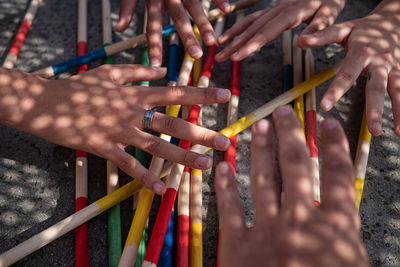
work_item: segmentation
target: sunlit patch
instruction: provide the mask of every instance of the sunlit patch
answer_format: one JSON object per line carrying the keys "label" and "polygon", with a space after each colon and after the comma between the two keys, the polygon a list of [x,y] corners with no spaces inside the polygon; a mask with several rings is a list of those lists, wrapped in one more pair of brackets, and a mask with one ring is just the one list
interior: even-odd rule
{"label": "sunlit patch", "polygon": [[23,199],[25,200],[20,201],[17,205],[22,211],[26,213],[30,212],[34,210],[35,204],[34,202],[28,199]]}
{"label": "sunlit patch", "polygon": [[1,161],[3,165],[11,167],[13,166],[17,166],[16,165],[17,162],[14,160],[6,158],[2,158]]}
{"label": "sunlit patch", "polygon": [[33,120],[31,124],[32,128],[35,130],[41,130],[48,127],[52,124],[53,120],[53,118],[49,115],[40,115],[40,116],[34,119]]}
{"label": "sunlit patch", "polygon": [[115,127],[118,121],[117,117],[114,115],[106,115],[99,119],[99,125],[106,127]]}
{"label": "sunlit patch", "polygon": [[10,106],[14,106],[18,104],[18,98],[16,96],[6,95],[7,96],[3,96],[1,101],[3,105]]}
{"label": "sunlit patch", "polygon": [[83,82],[88,84],[89,85],[94,85],[98,83],[99,81],[100,80],[96,77],[92,75],[86,75],[88,76],[83,76],[82,80]]}
{"label": "sunlit patch", "polygon": [[5,211],[7,212],[3,212],[0,216],[0,221],[4,223],[3,224],[7,225],[12,226],[18,223],[19,223],[20,219],[18,215],[14,212],[10,211]]}
{"label": "sunlit patch", "polygon": [[101,96],[93,96],[95,97],[91,98],[90,102],[96,106],[105,106],[107,103],[107,99],[105,97]]}
{"label": "sunlit patch", "polygon": [[67,128],[71,126],[72,124],[72,118],[69,116],[61,116],[57,118],[55,122],[55,126],[58,128]]}
{"label": "sunlit patch", "polygon": [[31,98],[23,98],[21,101],[20,106],[23,111],[27,111],[31,110],[34,106],[35,105],[35,101]]}
{"label": "sunlit patch", "polygon": [[0,207],[5,207],[6,206],[8,202],[6,196],[2,195],[0,195]]}
{"label": "sunlit patch", "polygon": [[18,90],[22,90],[26,89],[27,85],[28,85],[26,81],[22,79],[17,79],[13,81],[12,84],[13,89]]}
{"label": "sunlit patch", "polygon": [[13,197],[22,197],[26,195],[25,192],[25,190],[21,187],[17,186],[13,186],[15,187],[10,188],[10,192]]}
{"label": "sunlit patch", "polygon": [[90,115],[85,115],[83,116],[82,116],[76,120],[76,126],[81,129],[89,126],[94,124],[96,120],[96,118],[94,116]]}
{"label": "sunlit patch", "polygon": [[35,95],[38,95],[43,93],[44,89],[44,87],[42,85],[38,84],[32,84],[31,86],[30,84],[28,91],[29,89],[29,92]]}
{"label": "sunlit patch", "polygon": [[111,83],[108,81],[101,81],[100,83],[100,87],[107,89],[112,89],[116,88],[116,85],[112,83]]}
{"label": "sunlit patch", "polygon": [[0,85],[9,85],[11,83],[11,79],[10,75],[4,74],[0,74]]}
{"label": "sunlit patch", "polygon": [[76,103],[86,103],[88,101],[88,97],[89,98],[87,93],[83,92],[76,92],[78,93],[74,93],[71,97],[71,100]]}
{"label": "sunlit patch", "polygon": [[37,212],[32,216],[35,221],[38,222],[42,222],[48,219],[51,216],[47,213],[43,212]]}
{"label": "sunlit patch", "polygon": [[60,113],[60,114],[69,112],[70,108],[67,104],[61,104],[63,103],[59,104],[58,104],[55,109],[56,111],[56,112]]}
{"label": "sunlit patch", "polygon": [[355,262],[357,259],[354,246],[348,242],[342,241],[344,240],[337,239],[337,240],[333,242],[333,247],[336,252],[337,252],[338,256],[339,256],[348,262]]}

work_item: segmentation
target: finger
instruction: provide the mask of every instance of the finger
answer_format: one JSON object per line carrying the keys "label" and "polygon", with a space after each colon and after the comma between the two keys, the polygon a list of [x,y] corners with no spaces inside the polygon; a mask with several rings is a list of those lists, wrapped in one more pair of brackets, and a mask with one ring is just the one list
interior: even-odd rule
{"label": "finger", "polygon": [[121,0],[120,10],[119,15],[119,20],[115,28],[116,33],[117,32],[123,32],[129,25],[133,17],[137,2],[137,0]]}
{"label": "finger", "polygon": [[119,142],[129,144],[139,148],[155,156],[193,168],[205,170],[212,167],[212,160],[210,157],[196,153],[183,149],[168,142],[160,138],[145,132],[141,131],[137,129],[129,129],[121,134]]}
{"label": "finger", "polygon": [[384,110],[384,101],[387,85],[388,77],[388,73],[387,69],[383,66],[371,66],[369,69],[366,86],[366,112],[367,122],[369,130],[373,135],[377,136],[381,134],[382,130],[382,117]]}
{"label": "finger", "polygon": [[148,47],[149,61],[151,66],[156,67],[161,66],[162,62],[162,18],[163,20],[162,5],[163,1],[155,0],[146,0],[148,16],[147,23],[147,33]]}
{"label": "finger", "polygon": [[322,5],[313,16],[312,20],[307,27],[303,30],[301,34],[303,35],[312,34],[316,32],[316,31],[320,31],[332,25],[336,19],[339,13],[343,8],[343,4],[332,4],[330,5]]}
{"label": "finger", "polygon": [[246,228],[244,214],[244,210],[238,194],[234,175],[228,163],[224,162],[220,162],[216,168],[215,185],[219,218],[219,222],[221,227],[221,247],[225,247],[226,249],[240,239]]}
{"label": "finger", "polygon": [[221,35],[218,39],[218,43],[221,45],[225,44],[233,38],[241,33],[246,30],[249,26],[250,25],[261,16],[267,12],[269,10],[260,10],[245,17],[235,24]]}
{"label": "finger", "polygon": [[342,66],[323,97],[320,104],[322,109],[328,112],[344,94],[349,90],[356,80],[362,71],[369,63],[369,57],[358,48],[354,46],[354,49],[350,49],[346,57]]}
{"label": "finger", "polygon": [[172,19],[181,39],[184,46],[189,55],[194,58],[197,59],[201,57],[203,53],[199,43],[194,35],[192,26],[190,21],[186,13],[186,11],[182,5],[180,0],[167,0],[167,5]]}
{"label": "finger", "polygon": [[266,25],[267,25],[270,20],[278,14],[277,10],[274,9],[269,12],[268,12],[264,15],[261,16],[257,19],[244,31],[239,35],[235,37],[235,38],[231,44],[223,49],[223,50],[216,55],[215,60],[219,62],[221,62],[227,59],[234,53],[246,44],[248,43],[246,42],[259,32],[258,31]]}
{"label": "finger", "polygon": [[266,227],[267,222],[278,214],[279,200],[279,184],[277,180],[275,165],[273,130],[272,124],[266,120],[261,120],[255,124],[252,128],[251,155],[251,172],[250,179],[254,205],[256,214],[254,224]]}
{"label": "finger", "polygon": [[100,74],[110,79],[117,84],[121,85],[132,82],[147,80],[155,80],[160,79],[165,76],[167,72],[166,68],[146,67],[148,66],[129,64],[123,64],[119,65],[104,65],[100,67],[89,72],[88,73],[96,75]]}
{"label": "finger", "polygon": [[389,76],[388,85],[388,92],[391,99],[392,105],[392,109],[394,121],[394,128],[397,135],[400,136],[400,70],[396,69],[394,69],[390,72]]}
{"label": "finger", "polygon": [[[302,32],[299,38],[298,44],[302,49],[306,49],[310,47],[323,46],[328,44],[337,43],[341,43],[345,41],[350,34],[353,28],[352,23],[348,22],[344,23],[331,26],[322,30],[316,31],[313,33]],[[307,31],[311,31],[314,29],[310,29]]]}
{"label": "finger", "polygon": [[201,127],[178,118],[177,118],[160,113],[155,113],[154,116],[151,127],[154,131],[170,135],[176,137],[180,139],[186,140],[203,145],[208,147],[212,147],[216,149],[224,151],[229,147],[230,143],[229,138],[223,135],[208,129]]}
{"label": "finger", "polygon": [[148,170],[143,166],[133,157],[124,151],[124,150],[117,146],[115,146],[104,153],[104,157],[109,159],[111,161],[123,171],[130,176],[138,180],[143,186],[156,193],[161,195],[165,193],[166,188],[165,184],[160,181],[158,177]]}
{"label": "finger", "polygon": [[272,19],[266,24],[262,25],[264,26],[258,30],[256,34],[249,39],[246,44],[237,49],[237,51],[231,55],[231,61],[240,61],[242,60],[251,54],[257,51],[267,43],[273,40],[279,36],[282,32],[288,29],[288,25],[282,22],[282,18],[279,16]]}
{"label": "finger", "polygon": [[227,13],[231,12],[232,7],[231,6],[229,2],[230,1],[224,0],[215,0],[211,1],[215,4],[215,6],[222,10],[225,13]]}
{"label": "finger", "polygon": [[230,91],[226,89],[208,88],[186,87],[177,86],[175,87],[159,87],[143,88],[141,87],[139,92],[141,96],[142,102],[147,104],[143,106],[147,109],[153,108],[154,106],[175,105],[179,104],[180,105],[207,104],[222,103],[229,101],[231,95]]}
{"label": "finger", "polygon": [[203,40],[206,45],[209,46],[214,45],[216,42],[216,36],[212,27],[205,13],[202,5],[201,5],[199,0],[184,0],[185,7],[187,8],[190,14],[193,19],[195,25],[197,25],[200,32]]}
{"label": "finger", "polygon": [[303,133],[301,129],[300,124],[292,108],[288,106],[283,106],[276,109],[273,113],[273,117],[277,132],[279,148],[279,161],[285,189],[285,198],[283,204],[283,210],[286,207],[296,213],[298,219],[302,219],[307,215],[304,211],[304,209],[294,209],[297,207],[313,207],[313,198],[312,181],[310,169],[310,163],[308,151]]}
{"label": "finger", "polygon": [[327,119],[320,124],[321,136],[321,143],[323,163],[322,166],[322,197],[321,208],[329,213],[331,218],[331,222],[335,224],[339,227],[348,229],[349,225],[354,225],[356,221],[357,213],[355,202],[355,196],[353,176],[352,163],[350,156],[348,143],[344,131],[337,121],[333,119]]}

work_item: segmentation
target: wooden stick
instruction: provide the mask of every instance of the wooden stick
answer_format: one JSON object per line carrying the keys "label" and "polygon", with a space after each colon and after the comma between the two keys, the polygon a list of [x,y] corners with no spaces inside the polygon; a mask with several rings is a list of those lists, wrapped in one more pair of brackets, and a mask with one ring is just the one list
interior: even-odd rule
{"label": "wooden stick", "polygon": [[40,5],[43,0],[32,0],[30,3],[28,8],[20,25],[11,45],[4,62],[3,63],[3,67],[9,69],[13,69],[19,54],[21,48],[23,44],[31,26],[33,20]]}
{"label": "wooden stick", "polygon": [[[68,70],[93,61],[99,59],[133,48],[146,42],[146,34],[142,34],[129,39],[113,44],[104,48],[98,49],[88,53],[80,57],[73,58],[63,62],[41,69],[37,71],[33,72],[33,74],[38,75],[42,77],[48,78]],[[243,0],[232,4],[233,10],[239,10],[245,8],[254,4],[260,0]],[[225,15],[222,11],[218,9],[214,9],[209,12],[208,15],[209,20],[213,20]],[[171,25],[163,26],[163,36],[168,36],[177,31],[172,23]]]}
{"label": "wooden stick", "polygon": [[[87,152],[77,150],[76,153],[76,212],[84,208],[88,205],[88,180],[87,157]],[[88,224],[85,223],[77,227],[75,234],[75,267],[89,267],[88,250]],[[78,11],[77,50],[77,57],[87,53],[87,0],[78,0]],[[88,69],[88,65],[81,65],[78,69],[78,73],[86,72]]]}
{"label": "wooden stick", "polygon": [[178,202],[178,219],[177,242],[177,250],[176,267],[187,267],[189,264],[189,227],[190,222],[189,218],[190,196],[190,168],[185,167],[180,183],[177,202]]}
{"label": "wooden stick", "polygon": [[90,205],[39,233],[0,255],[0,267],[8,266],[46,245],[96,216],[109,209],[118,203],[128,198],[133,194],[138,192],[142,186],[140,183],[134,180],[110,194],[98,200]]}
{"label": "wooden stick", "polygon": [[[139,245],[137,254],[136,259],[134,262],[134,267],[140,267],[143,263],[146,250],[146,246],[145,242],[146,236],[146,229],[143,230],[142,238]],[[148,160],[149,154],[142,150],[137,147],[135,149],[135,156],[138,161],[144,166],[148,168],[149,161]],[[142,55],[141,64],[145,66],[150,66],[148,54],[148,48],[145,42],[142,49]],[[140,193],[133,196],[133,217],[136,212],[137,206],[138,205],[141,193]],[[144,9],[144,13],[143,32],[146,33],[147,22],[147,18],[148,14],[146,6]],[[140,84],[142,86],[146,86],[146,87],[150,86],[150,81],[141,81]],[[145,228],[147,227],[148,222],[147,220]],[[148,132],[147,129],[143,131]]]}
{"label": "wooden stick", "polygon": [[368,126],[366,120],[366,114],[364,109],[361,126],[358,142],[358,146],[354,163],[354,169],[353,173],[355,174],[355,180],[356,202],[357,210],[359,211],[363,190],[367,167],[369,153],[372,136],[368,129]]}
{"label": "wooden stick", "polygon": [[[167,179],[167,190],[162,200],[153,230],[152,234],[149,241],[144,261],[142,266],[150,266],[157,265],[168,224],[171,214],[176,197],[178,188],[180,183],[184,168],[184,166],[178,163],[174,163],[170,174]],[[192,123],[197,123],[199,114],[201,108],[197,105],[193,105],[189,113],[188,121]],[[185,140],[181,140],[179,144],[180,147],[189,150],[191,142]]]}
{"label": "wooden stick", "polygon": [[[239,133],[249,127],[254,123],[259,120],[269,115],[278,107],[289,103],[298,97],[304,94],[309,91],[313,88],[334,77],[340,68],[342,61],[340,61],[333,66],[328,68],[313,76],[309,79],[299,84],[288,91],[284,93],[248,114],[228,126],[220,131],[219,132],[229,138]],[[203,154],[211,149],[199,144],[195,144],[190,150],[197,153]],[[172,168],[171,173],[174,172]]]}
{"label": "wooden stick", "polygon": [[[319,170],[318,147],[317,127],[316,108],[317,107],[316,100],[316,91],[314,87],[313,89],[306,94],[306,133],[307,145],[309,149],[310,153],[310,157],[312,170],[313,184],[314,201],[317,206],[321,205],[320,204],[320,185]],[[314,58],[311,49],[307,49],[305,55],[305,78],[308,79],[313,76],[315,71],[314,62]]]}
{"label": "wooden stick", "polygon": [[[121,227],[120,204],[116,204],[115,206],[111,208],[108,212],[108,266],[113,267],[117,267],[122,253]],[[112,33],[110,11],[110,4],[109,0],[102,0],[102,27],[103,45],[106,46],[110,45],[112,42]],[[118,169],[116,165],[111,162],[112,161],[107,160],[107,195],[113,192],[119,188],[119,184]],[[105,59],[104,64],[113,64],[113,58],[114,57],[110,56]]]}
{"label": "wooden stick", "polygon": [[[240,80],[241,70],[241,61],[233,61],[231,67],[230,82],[231,98],[228,105],[227,126],[238,119],[239,105]],[[235,135],[230,138],[230,145],[224,154],[224,161],[229,162],[235,174],[236,153],[237,136]],[[219,243],[220,237],[221,225],[219,225],[218,241],[217,258],[217,267],[219,266],[219,261],[220,241]],[[236,23],[240,21],[244,16],[244,12],[241,10],[236,13]]]}
{"label": "wooden stick", "polygon": [[[154,196],[153,192],[147,189],[143,189],[140,197],[132,223],[128,235],[123,252],[119,266],[132,266],[137,256],[138,249],[144,230],[151,207]],[[153,156],[149,169],[154,174],[159,176],[164,164],[164,159]],[[166,114],[177,118],[180,109],[180,105],[174,105],[167,107]],[[177,60],[171,60],[169,67],[169,73],[173,73],[168,77],[175,77],[177,66]],[[177,48],[178,40],[176,34],[173,35],[176,37],[171,37],[172,41],[175,45],[176,49],[173,50],[174,56],[177,57]],[[160,138],[169,142],[171,137],[161,133]],[[182,65],[181,71],[187,71],[186,67]],[[168,82],[170,85],[177,82],[173,81]],[[182,77],[186,77],[184,74]]]}
{"label": "wooden stick", "polygon": [[[160,255],[159,263],[159,267],[173,267],[173,250],[174,228],[174,209],[172,211],[169,222],[162,249]],[[170,35],[169,55],[168,68],[168,81],[169,79],[168,86],[176,86],[177,81],[178,77],[178,47],[179,41],[178,37],[176,33]]]}
{"label": "wooden stick", "polygon": [[[298,46],[297,44],[298,40],[298,35],[294,35],[293,40],[293,65],[294,71],[293,69],[294,74],[293,77],[294,85],[297,85],[303,81],[303,72],[302,63],[303,65],[302,58],[302,51]],[[300,96],[294,100],[294,110],[300,122],[303,134],[305,133],[305,126],[304,105],[304,100],[303,96]]]}
{"label": "wooden stick", "polygon": [[283,32],[282,37],[282,52],[283,56],[282,60],[283,86],[283,91],[285,92],[292,88],[293,86],[293,76],[292,55],[292,32],[291,30],[287,30]]}

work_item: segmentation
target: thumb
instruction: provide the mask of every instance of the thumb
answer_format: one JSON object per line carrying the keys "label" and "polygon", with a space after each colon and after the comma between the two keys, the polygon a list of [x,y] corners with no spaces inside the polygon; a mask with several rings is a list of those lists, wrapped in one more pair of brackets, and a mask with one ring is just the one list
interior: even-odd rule
{"label": "thumb", "polygon": [[352,30],[353,25],[350,23],[344,23],[330,26],[322,30],[318,30],[314,25],[310,25],[304,29],[300,36],[298,40],[298,44],[300,48],[305,49],[312,47],[321,46],[334,43],[341,43],[348,37]]}

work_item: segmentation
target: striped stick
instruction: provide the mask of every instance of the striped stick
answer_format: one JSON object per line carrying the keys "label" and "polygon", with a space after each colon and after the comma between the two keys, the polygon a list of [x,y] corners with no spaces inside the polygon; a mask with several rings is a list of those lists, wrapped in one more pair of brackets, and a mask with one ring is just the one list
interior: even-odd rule
{"label": "striped stick", "polygon": [[[121,256],[122,251],[121,228],[120,204],[115,205],[108,212],[108,267],[117,267]],[[112,44],[112,32],[110,12],[110,4],[109,0],[102,0],[102,25],[103,45],[106,46]],[[107,160],[107,195],[113,192],[120,187],[119,186],[118,168],[111,161]],[[105,59],[104,64],[113,64],[113,58],[114,57],[110,56]]]}
{"label": "striped stick", "polygon": [[[174,225],[174,209],[172,211],[169,222],[162,249],[160,254],[159,265],[161,267],[172,267],[173,261],[173,251]],[[178,78],[178,48],[179,40],[176,33],[170,36],[169,54],[168,69],[168,81],[169,79],[168,86],[176,86]]]}
{"label": "striped stick", "polygon": [[189,224],[190,190],[190,168],[185,167],[179,186],[178,193],[178,218],[177,241],[177,250],[176,267],[187,267],[189,264]]}
{"label": "striped stick", "polygon": [[[298,46],[297,44],[298,40],[298,35],[294,35],[293,40],[293,47],[292,45],[293,53],[293,79],[294,85],[297,85],[303,81],[303,70],[302,63],[303,65],[302,58],[302,51]],[[302,95],[300,96],[294,100],[294,110],[300,122],[303,134],[305,133],[305,126],[304,105],[304,99]]]}
{"label": "striped stick", "polygon": [[[155,223],[152,234],[149,241],[144,261],[142,266],[153,266],[157,265],[158,261],[168,224],[176,197],[177,191],[180,183],[184,168],[184,166],[178,163],[174,163],[170,174],[167,179],[167,190],[163,197]],[[192,105],[187,121],[193,123],[197,123],[200,110],[200,106],[196,105]],[[179,144],[180,147],[189,150],[191,143],[191,141],[181,140]]]}
{"label": "striped stick", "polygon": [[[342,63],[342,60],[333,66],[328,68],[313,76],[309,79],[297,85],[288,91],[275,98],[262,106],[251,112],[225,128],[218,132],[229,138],[239,133],[249,127],[257,121],[271,114],[277,107],[288,104],[295,99],[309,91],[313,88],[334,77],[339,70]],[[203,146],[199,144],[195,144],[190,150],[197,153],[203,154],[207,152],[210,148]],[[174,169],[172,169],[170,175],[173,173]]]}
{"label": "striped stick", "polygon": [[[312,169],[313,187],[314,202],[318,207],[320,204],[320,187],[319,170],[318,147],[317,129],[316,108],[316,92],[314,88],[306,94],[306,139],[308,148],[310,152],[311,166]],[[315,71],[314,64],[314,58],[311,49],[307,49],[305,55],[305,78],[308,79],[313,76]]]}
{"label": "striped stick", "polygon": [[[80,57],[73,58],[63,62],[41,69],[37,71],[33,72],[33,74],[38,75],[42,77],[48,78],[68,70],[93,61],[99,59],[104,58],[108,56],[113,55],[122,51],[133,48],[146,42],[146,34],[142,34],[129,39],[113,44],[104,48],[98,49],[88,53]],[[261,0],[242,0],[232,4],[232,11],[240,10],[255,4]],[[217,8],[207,13],[208,19],[213,20],[225,15],[221,10]],[[163,36],[168,36],[176,31],[175,27],[171,24],[163,27]]]}
{"label": "striped stick", "polygon": [[[240,80],[241,70],[241,61],[233,61],[231,67],[230,82],[231,98],[228,105],[227,126],[238,119],[239,105]],[[230,138],[230,145],[224,154],[224,161],[228,162],[231,166],[234,173],[235,172],[236,154],[237,136],[235,135]],[[219,258],[220,244],[219,240],[220,240],[221,225],[219,225],[218,241],[217,256],[217,266],[219,266]],[[244,11],[238,11],[236,15],[236,23],[243,19],[244,15]]]}
{"label": "striped stick", "polygon": [[[128,235],[123,252],[119,266],[132,266],[136,259],[138,251],[138,249],[149,214],[154,196],[153,192],[143,188]],[[177,59],[171,61],[171,58],[177,57],[178,39],[176,32],[175,34],[171,35],[171,43],[173,43],[173,50],[170,54],[169,69],[168,75],[170,79],[168,84],[171,86],[176,85]],[[149,170],[156,175],[160,175],[162,169],[164,164],[164,159],[153,156]],[[166,114],[177,118],[180,109],[180,105],[174,105],[167,107]],[[169,142],[171,137],[161,133],[160,138]],[[188,69],[186,65],[182,65],[181,72],[186,71]],[[182,74],[180,79],[186,78],[186,86],[188,76]],[[183,84],[185,81],[179,81]],[[189,73],[190,75],[191,68],[190,67]]]}
{"label": "striped stick", "polygon": [[293,86],[293,76],[292,55],[292,32],[291,30],[287,30],[283,32],[282,37],[282,52],[283,56],[282,60],[283,86],[283,91],[285,92],[292,88]]}
{"label": "striped stick", "polygon": [[[88,180],[87,157],[87,153],[83,151],[77,150],[76,153],[76,212],[84,208],[88,205]],[[82,267],[89,266],[88,251],[88,224],[84,223],[76,229],[75,236],[75,267]],[[87,0],[78,0],[78,17],[77,56],[80,56],[87,53]],[[86,64],[78,67],[78,73],[86,72],[88,68]]]}
{"label": "striped stick", "polygon": [[358,145],[355,159],[354,164],[355,184],[356,198],[356,202],[357,210],[359,211],[363,190],[367,167],[369,153],[371,141],[372,136],[368,129],[368,126],[366,120],[366,114],[364,109],[362,120],[360,132],[358,141]]}
{"label": "striped stick", "polygon": [[28,33],[32,23],[40,4],[41,4],[42,0],[32,0],[27,10],[16,34],[11,45],[7,55],[3,63],[3,67],[9,69],[13,69],[19,54],[21,48]]}
{"label": "striped stick", "polygon": [[133,181],[118,189],[112,193],[100,199],[81,210],[48,228],[0,255],[0,267],[8,266],[12,264],[33,252],[39,249],[72,230],[91,219],[131,196],[133,194],[138,192],[142,186],[138,181]]}

